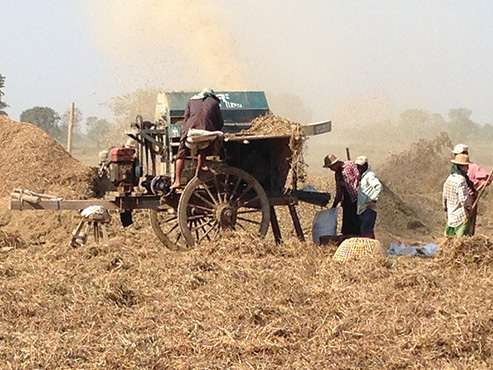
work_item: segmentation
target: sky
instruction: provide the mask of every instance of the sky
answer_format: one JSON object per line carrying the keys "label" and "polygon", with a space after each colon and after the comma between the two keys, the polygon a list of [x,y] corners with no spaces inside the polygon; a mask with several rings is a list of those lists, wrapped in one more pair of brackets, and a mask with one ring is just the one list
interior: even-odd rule
{"label": "sky", "polygon": [[[311,113],[306,120],[317,121],[329,119],[344,107],[351,107],[366,119],[386,118],[410,109],[421,109],[446,116],[449,109],[466,108],[473,110],[472,119],[480,124],[493,122],[493,106],[490,102],[493,90],[493,2],[485,0],[454,1],[447,0],[128,0],[2,0],[0,8],[0,73],[6,78],[3,100],[11,106],[5,111],[16,120],[22,111],[37,106],[49,106],[62,115],[73,101],[84,115],[112,119],[107,104],[111,98],[140,89],[158,88],[165,90],[200,90],[206,86],[219,90],[261,90],[272,96],[295,95]],[[273,112],[279,115],[289,112]]]}

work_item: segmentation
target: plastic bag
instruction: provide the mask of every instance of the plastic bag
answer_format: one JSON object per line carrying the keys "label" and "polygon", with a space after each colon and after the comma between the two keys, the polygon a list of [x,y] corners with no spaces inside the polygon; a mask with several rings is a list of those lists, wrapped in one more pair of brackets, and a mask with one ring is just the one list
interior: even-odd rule
{"label": "plastic bag", "polygon": [[331,208],[326,210],[320,211],[316,213],[312,223],[312,235],[314,243],[320,243],[320,236],[337,236],[337,228],[338,208]]}

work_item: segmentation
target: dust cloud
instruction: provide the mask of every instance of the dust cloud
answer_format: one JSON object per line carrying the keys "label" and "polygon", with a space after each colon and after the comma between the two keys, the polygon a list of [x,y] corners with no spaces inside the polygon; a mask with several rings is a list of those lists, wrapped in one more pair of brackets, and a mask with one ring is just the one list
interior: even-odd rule
{"label": "dust cloud", "polygon": [[[288,51],[273,53],[266,49],[244,45],[246,32],[254,39],[262,36],[271,41],[270,45],[278,45],[276,37],[291,35],[292,29],[284,27],[282,22],[275,27],[267,22],[251,28],[237,28],[228,15],[228,10],[213,1],[173,0],[160,1],[152,0],[128,1],[109,0],[105,1],[89,0],[87,10],[94,40],[114,67],[118,82],[118,94],[124,94],[136,89],[187,90],[199,90],[206,86],[219,90],[265,90],[270,107],[274,114],[302,123],[332,119],[333,131],[329,134],[313,137],[308,140],[305,158],[312,172],[321,173],[320,162],[329,151],[342,157],[349,146],[354,157],[360,154],[377,157],[380,162],[391,148],[401,145],[400,140],[391,142],[384,137],[398,119],[392,102],[383,94],[365,92],[356,96],[348,90],[335,99],[330,97],[334,92],[325,88],[315,94],[312,89],[316,89],[329,67],[324,65],[328,59],[322,55],[314,54],[300,62],[294,62],[296,55],[290,55],[298,46],[295,38],[291,38],[292,47]],[[365,130],[378,124],[383,127],[381,142],[365,142]],[[270,14],[272,23],[289,17],[290,13],[280,10],[275,20],[269,12],[271,5],[266,5],[264,10]],[[271,29],[283,29],[284,34],[277,35],[267,31]],[[303,85],[308,86],[309,94],[298,86],[300,80],[304,80]],[[287,74],[282,72],[291,71],[289,63],[298,65],[298,69]],[[293,91],[286,92],[284,84],[292,82]],[[324,112],[332,111],[330,116],[320,115],[320,105]]]}
{"label": "dust cloud", "polygon": [[241,56],[234,47],[234,42],[218,20],[221,16],[219,8],[213,3],[208,1],[174,0],[161,1],[149,0],[130,1],[108,0],[104,1],[90,0],[87,7],[87,12],[91,21],[94,40],[116,67],[116,73],[121,72],[120,85],[128,90],[142,87],[142,81],[147,81],[146,87],[166,87],[172,90],[200,89],[207,85],[217,90],[240,90],[249,88],[248,75],[241,60]]}

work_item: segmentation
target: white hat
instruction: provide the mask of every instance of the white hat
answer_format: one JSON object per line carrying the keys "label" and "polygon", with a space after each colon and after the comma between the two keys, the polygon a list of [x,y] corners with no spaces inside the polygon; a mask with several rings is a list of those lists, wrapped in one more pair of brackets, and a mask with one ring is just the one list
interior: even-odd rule
{"label": "white hat", "polygon": [[368,159],[367,157],[362,155],[363,156],[358,156],[354,162],[355,164],[359,165],[363,165],[368,163]]}
{"label": "white hat", "polygon": [[457,144],[452,151],[453,154],[460,154],[464,152],[468,151],[468,146],[464,144]]}

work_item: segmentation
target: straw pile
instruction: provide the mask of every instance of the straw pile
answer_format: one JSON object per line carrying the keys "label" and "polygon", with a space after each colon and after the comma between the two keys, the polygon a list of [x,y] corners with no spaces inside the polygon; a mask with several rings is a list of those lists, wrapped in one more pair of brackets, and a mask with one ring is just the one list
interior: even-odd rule
{"label": "straw pile", "polygon": [[17,233],[30,243],[38,244],[56,240],[66,239],[76,222],[73,213],[55,211],[11,212],[7,211],[7,199],[14,188],[26,189],[36,192],[60,196],[66,199],[83,199],[92,197],[96,194],[97,182],[94,169],[80,163],[64,150],[62,146],[42,130],[29,123],[20,123],[0,115],[0,159],[0,172],[3,176],[0,185],[0,214],[0,227],[4,227],[7,232]]}
{"label": "straw pile", "polygon": [[[260,240],[238,233],[185,253],[173,253],[162,247],[153,235],[145,212],[135,212],[133,225],[125,230],[115,221],[110,224],[110,242],[73,249],[66,246],[70,235],[64,230],[71,216],[60,213],[50,216],[24,212],[21,218],[0,214],[0,242],[16,247],[0,255],[0,360],[3,368],[165,369],[224,368],[306,369],[407,368],[490,368],[493,354],[493,315],[490,307],[493,300],[491,263],[493,256],[492,242],[485,236],[445,240],[436,258],[371,258],[342,264],[332,261],[335,247],[319,248],[289,237],[294,231],[287,212],[278,213],[285,243],[274,245],[272,235]],[[298,207],[303,227],[309,229],[315,206]],[[379,211],[379,220],[402,217],[407,212],[405,198],[401,203],[401,213],[385,214],[383,206]],[[321,190],[333,190],[333,175],[313,181]],[[41,224],[37,239],[31,241],[18,237]],[[35,165],[40,168],[50,164],[49,156],[37,156]],[[13,181],[16,185],[25,173],[11,172]],[[26,222],[28,213],[37,215],[37,223]],[[46,188],[60,184],[47,174],[51,181]],[[67,180],[69,190],[80,185]],[[33,150],[31,143],[24,150]]]}
{"label": "straw pile", "polygon": [[78,198],[92,195],[92,185],[93,171],[73,158],[50,136],[42,130],[32,124],[13,121],[6,117],[0,115],[0,159],[0,171],[2,178],[0,185],[0,197],[8,196],[14,188],[24,188],[40,193],[50,193],[67,198]]}
{"label": "straw pile", "polygon": [[[335,368],[488,368],[493,354],[493,317],[490,306],[493,297],[491,268],[478,268],[478,264],[460,264],[439,258],[423,260],[418,258],[372,259],[343,264],[332,261],[333,249],[321,249],[290,239],[280,246],[238,235],[185,253],[171,253],[156,245],[142,229],[132,228],[125,238],[114,238],[110,244],[71,249],[61,246],[32,246],[27,249],[16,249],[7,255],[0,254],[0,300],[7,303],[0,307],[0,361],[8,368],[102,368],[117,369],[151,368],[156,369],[185,368],[262,368],[269,369],[302,368],[316,369]],[[461,246],[467,248],[470,241],[464,240]]]}
{"label": "straw pile", "polygon": [[278,135],[287,135],[294,136],[298,138],[303,137],[303,133],[299,124],[295,122],[288,119],[282,118],[271,113],[269,113],[263,116],[260,116],[251,121],[251,126],[248,130],[243,130],[242,133],[248,134],[252,134],[260,136]]}
{"label": "straw pile", "polygon": [[386,163],[379,171],[380,177],[394,192],[408,194],[416,194],[441,192],[443,183],[448,175],[451,165],[451,151],[454,146],[446,133],[442,133],[434,139],[428,140],[422,139],[415,143],[412,143],[408,149],[398,154],[391,155]]}
{"label": "straw pile", "polygon": [[288,159],[290,163],[290,171],[287,177],[288,181],[285,187],[290,189],[295,187],[298,180],[304,181],[307,167],[303,157],[303,152],[305,149],[305,143],[306,137],[299,123],[269,113],[263,116],[260,116],[251,121],[251,127],[239,133],[243,135],[268,136],[290,136],[289,147],[292,154]]}

